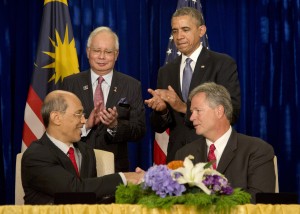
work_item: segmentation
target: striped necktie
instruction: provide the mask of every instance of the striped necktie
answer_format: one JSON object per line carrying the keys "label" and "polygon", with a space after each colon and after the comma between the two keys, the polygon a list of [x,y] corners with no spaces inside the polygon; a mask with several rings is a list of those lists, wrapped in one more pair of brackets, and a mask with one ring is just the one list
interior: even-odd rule
{"label": "striped necktie", "polygon": [[105,79],[101,76],[98,77],[98,82],[94,95],[94,105],[95,107],[97,103],[101,102],[100,110],[101,108],[101,111],[104,107],[104,98],[102,89],[101,85],[104,80]]}

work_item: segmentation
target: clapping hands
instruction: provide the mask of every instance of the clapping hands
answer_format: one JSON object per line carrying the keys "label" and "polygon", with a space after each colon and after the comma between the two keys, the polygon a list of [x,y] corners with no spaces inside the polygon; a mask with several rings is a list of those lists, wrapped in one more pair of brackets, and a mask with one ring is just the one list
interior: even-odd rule
{"label": "clapping hands", "polygon": [[105,109],[106,108],[101,109],[101,102],[97,103],[93,110],[92,110],[86,123],[86,129],[88,130],[97,125],[101,122],[102,123],[110,128],[117,126],[117,122],[118,114],[117,109],[116,107]]}
{"label": "clapping hands", "polygon": [[153,96],[151,99],[145,100],[145,104],[146,104],[155,111],[166,112],[167,106],[168,103],[175,111],[183,113],[186,113],[187,107],[185,103],[181,100],[175,91],[171,86],[168,86],[168,89],[155,89],[157,90],[148,89],[148,92]]}

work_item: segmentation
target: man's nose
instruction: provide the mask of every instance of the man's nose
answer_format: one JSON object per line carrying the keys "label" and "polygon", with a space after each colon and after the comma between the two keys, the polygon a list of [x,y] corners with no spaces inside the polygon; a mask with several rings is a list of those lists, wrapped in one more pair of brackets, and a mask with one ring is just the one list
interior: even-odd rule
{"label": "man's nose", "polygon": [[85,124],[87,120],[83,115],[81,118],[81,123],[84,124]]}
{"label": "man's nose", "polygon": [[193,122],[194,118],[194,113],[193,111],[190,117],[190,121]]}
{"label": "man's nose", "polygon": [[177,36],[178,38],[176,39],[180,39],[184,38],[184,32],[180,30],[179,29]]}
{"label": "man's nose", "polygon": [[105,58],[105,51],[100,51],[98,57],[102,59]]}

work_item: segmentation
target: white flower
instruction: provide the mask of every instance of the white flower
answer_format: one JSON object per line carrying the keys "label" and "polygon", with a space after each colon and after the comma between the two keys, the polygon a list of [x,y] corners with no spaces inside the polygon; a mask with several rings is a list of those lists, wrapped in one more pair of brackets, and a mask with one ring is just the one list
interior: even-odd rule
{"label": "white flower", "polygon": [[[196,186],[203,190],[206,194],[210,195],[211,194],[211,190],[210,190],[206,187],[202,181],[203,181],[203,175],[207,173],[210,174],[212,173],[211,169],[207,168],[208,169],[204,169],[204,166],[208,163],[199,163],[194,166],[191,160],[195,158],[191,155],[190,155],[185,158],[183,165],[185,166],[172,171],[172,175],[174,179],[176,179],[179,184],[185,184],[187,183],[190,187],[195,186]],[[175,175],[177,171],[177,178],[175,178]],[[180,174],[179,178],[178,176],[178,171]],[[213,170],[215,174],[215,172],[217,171]]]}

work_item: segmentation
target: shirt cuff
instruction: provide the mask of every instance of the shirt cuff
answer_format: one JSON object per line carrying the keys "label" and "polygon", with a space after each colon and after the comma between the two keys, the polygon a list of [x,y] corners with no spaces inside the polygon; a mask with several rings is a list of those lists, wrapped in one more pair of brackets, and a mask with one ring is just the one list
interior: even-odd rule
{"label": "shirt cuff", "polygon": [[120,172],[118,173],[121,177],[124,185],[127,185],[127,181],[125,176],[124,173]]}
{"label": "shirt cuff", "polygon": [[159,115],[165,120],[167,120],[169,115],[169,110],[167,108],[167,112],[163,114]]}
{"label": "shirt cuff", "polygon": [[85,123],[81,129],[81,137],[86,137],[89,133],[91,129],[87,130],[86,131],[86,126]]}
{"label": "shirt cuff", "polygon": [[115,126],[115,127],[111,129],[109,128],[107,128],[107,131],[113,138],[116,134],[117,130],[117,126]]}

